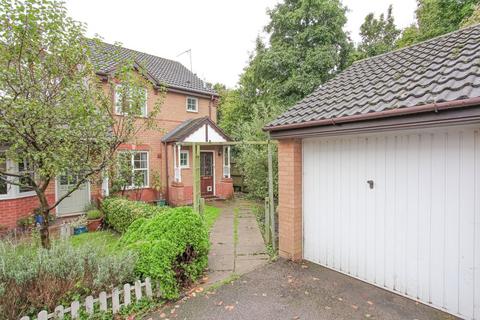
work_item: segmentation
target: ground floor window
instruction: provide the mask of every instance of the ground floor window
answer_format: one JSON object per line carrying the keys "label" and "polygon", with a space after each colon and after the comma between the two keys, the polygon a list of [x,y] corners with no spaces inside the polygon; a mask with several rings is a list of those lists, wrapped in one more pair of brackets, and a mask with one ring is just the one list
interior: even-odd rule
{"label": "ground floor window", "polygon": [[[22,177],[18,178],[5,175],[0,180],[0,199],[5,198],[14,198],[22,196],[27,196],[34,195],[34,192],[31,187],[33,185],[34,177],[34,171],[30,167],[27,160],[17,162],[6,159],[3,153],[0,157],[0,172],[16,174],[22,175]],[[12,183],[8,183],[7,181],[12,181]]]}
{"label": "ground floor window", "polygon": [[149,183],[149,173],[148,156],[148,152],[144,151],[122,151],[119,155],[119,174],[124,181],[124,186],[128,188],[148,187]]}

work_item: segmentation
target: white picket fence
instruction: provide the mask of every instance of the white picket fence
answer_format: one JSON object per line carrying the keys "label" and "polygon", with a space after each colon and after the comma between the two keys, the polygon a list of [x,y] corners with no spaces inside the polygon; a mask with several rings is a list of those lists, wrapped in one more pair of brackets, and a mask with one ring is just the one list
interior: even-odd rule
{"label": "white picket fence", "polygon": [[[98,302],[100,311],[107,311],[109,306],[111,306],[111,312],[114,314],[118,313],[121,307],[130,305],[132,302],[132,291],[134,291],[136,301],[142,299],[143,294],[142,292],[144,287],[145,294],[148,299],[152,298],[152,287],[150,278],[146,278],[144,283],[137,280],[134,285],[124,284],[123,290],[119,290],[115,287],[109,295],[105,292],[101,292],[98,298],[93,298],[93,296],[89,296],[85,298],[85,302],[82,304],[78,301],[73,301],[69,307],[57,306],[52,314],[45,310],[38,313],[36,320],[61,319],[69,313],[72,319],[78,318],[83,307],[88,316],[94,313],[94,307]],[[24,316],[19,320],[30,320],[30,317]],[[120,303],[120,296],[123,295],[123,303]],[[109,299],[111,299],[111,304],[107,303]]]}

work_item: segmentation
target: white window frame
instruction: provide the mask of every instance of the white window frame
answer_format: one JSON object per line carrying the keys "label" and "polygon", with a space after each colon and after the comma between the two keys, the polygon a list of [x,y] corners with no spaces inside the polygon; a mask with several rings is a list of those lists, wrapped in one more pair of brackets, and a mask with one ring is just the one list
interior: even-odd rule
{"label": "white window frame", "polygon": [[[189,96],[187,96],[186,99],[186,110],[187,112],[191,112],[198,113],[198,98]],[[191,109],[189,109],[189,101],[190,99],[194,101],[195,101],[195,110]]]}
{"label": "white window frame", "polygon": [[[121,90],[117,89],[123,85],[119,84],[115,84],[114,95],[114,102],[115,114],[120,115],[124,115],[128,114],[124,112],[121,109],[121,104],[117,103],[119,102],[118,100],[120,97],[118,93]],[[147,117],[148,113],[148,91],[145,87],[144,89],[145,99],[145,103],[141,111],[140,115],[137,116],[141,117]]]}
{"label": "white window frame", "polygon": [[[0,194],[0,200],[13,199],[35,196],[36,195],[35,191],[28,191],[20,192],[20,186],[12,184],[7,183],[7,193],[5,194]],[[18,173],[19,165],[13,161],[7,158],[6,163],[7,172],[16,173]],[[12,177],[8,177],[8,180],[13,180],[17,178]]]}
{"label": "white window frame", "polygon": [[[179,162],[179,167],[183,169],[188,168],[189,168],[189,151],[187,150],[182,150],[180,151]],[[186,155],[186,164],[182,164],[182,154],[185,155]]]}
{"label": "white window frame", "polygon": [[[150,176],[149,178],[150,173],[149,166],[149,151],[137,150],[135,151],[120,151],[120,153],[129,154],[130,156],[131,165],[132,169],[132,177],[134,176],[134,172],[137,171],[147,171],[146,184],[142,186],[137,186],[133,185],[134,179],[132,179],[132,184],[126,187],[127,190],[142,189],[149,188]],[[134,164],[134,155],[138,153],[146,153],[147,157],[146,161],[147,165],[146,168],[135,169]]]}

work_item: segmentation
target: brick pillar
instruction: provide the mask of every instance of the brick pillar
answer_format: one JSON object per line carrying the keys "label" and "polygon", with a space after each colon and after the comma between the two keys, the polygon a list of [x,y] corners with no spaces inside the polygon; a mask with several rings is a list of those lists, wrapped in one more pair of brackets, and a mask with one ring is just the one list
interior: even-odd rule
{"label": "brick pillar", "polygon": [[279,175],[279,252],[280,256],[288,259],[297,260],[302,259],[302,162],[302,143],[300,139],[285,139],[279,140],[278,151]]}

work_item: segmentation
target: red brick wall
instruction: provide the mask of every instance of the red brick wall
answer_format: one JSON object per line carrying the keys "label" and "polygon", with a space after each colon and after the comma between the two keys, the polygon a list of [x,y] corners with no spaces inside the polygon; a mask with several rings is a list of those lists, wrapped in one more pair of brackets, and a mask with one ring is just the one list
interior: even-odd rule
{"label": "red brick wall", "polygon": [[279,140],[278,151],[279,181],[279,252],[282,257],[294,260],[302,259],[302,145],[301,140],[294,139]]}
{"label": "red brick wall", "polygon": [[[39,202],[37,196],[28,196],[30,197],[25,197],[13,199],[8,199],[0,200],[0,226],[5,226],[10,229],[16,227],[18,219],[32,214],[34,209],[39,207]],[[53,204],[55,200],[55,194],[54,183],[51,183],[46,191],[48,203]]]}

